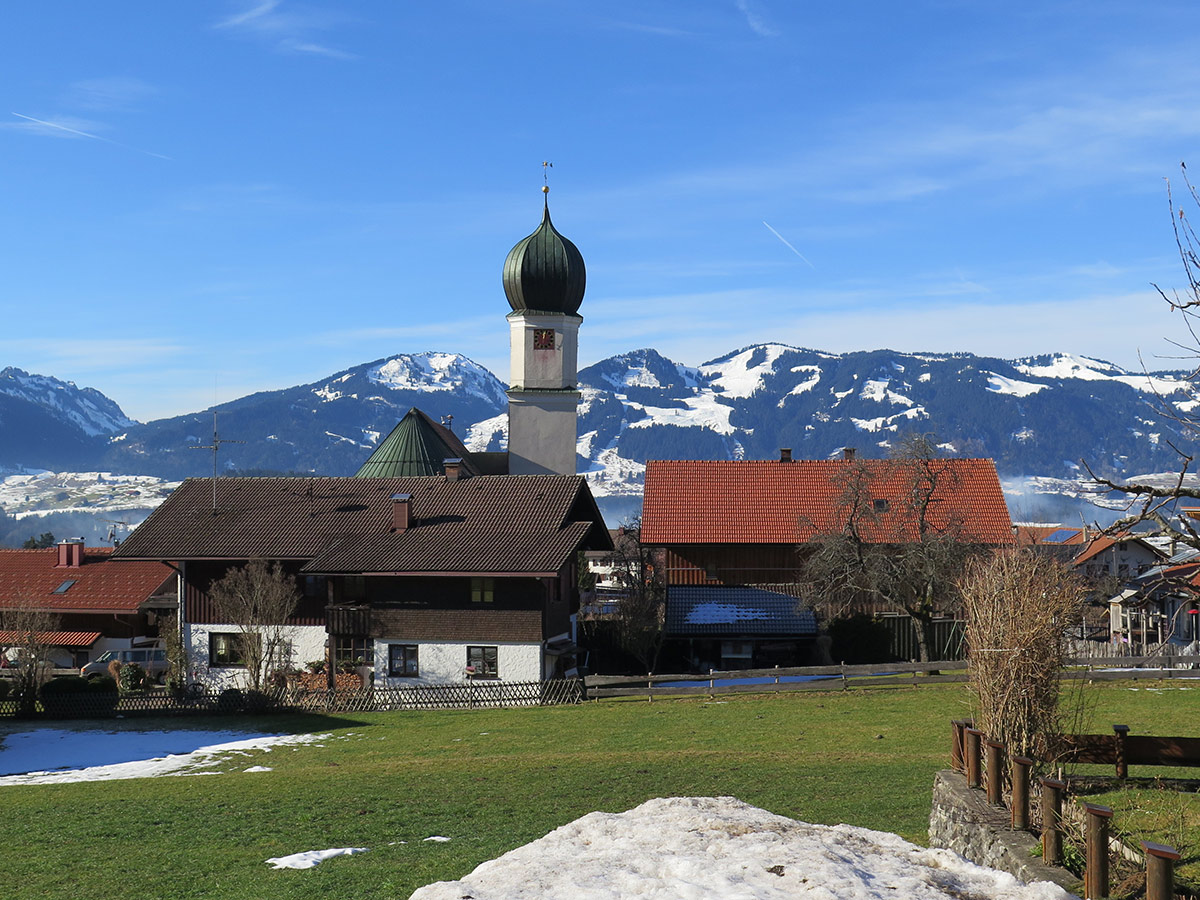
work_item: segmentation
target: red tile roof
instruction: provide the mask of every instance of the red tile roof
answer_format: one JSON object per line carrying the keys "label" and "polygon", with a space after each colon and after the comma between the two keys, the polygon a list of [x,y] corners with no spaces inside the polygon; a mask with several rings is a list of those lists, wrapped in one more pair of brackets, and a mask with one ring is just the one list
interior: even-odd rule
{"label": "red tile roof", "polygon": [[[779,544],[806,543],[821,535],[841,532],[846,520],[846,483],[856,472],[863,473],[871,499],[888,500],[888,508],[863,530],[868,541],[895,543],[916,539],[917,528],[906,508],[914,486],[912,467],[895,460],[802,460],[788,463],[773,461],[651,461],[647,463],[642,523],[642,541],[654,544],[768,543]],[[988,544],[1007,544],[1013,541],[1011,521],[993,462],[986,459],[942,459],[930,461],[937,485],[927,512],[934,529],[957,527],[965,540]]]}
{"label": "red tile roof", "polygon": [[[78,647],[85,648],[90,647],[102,636],[100,632],[38,632],[37,637],[39,642],[45,645],[57,647]],[[17,632],[13,631],[0,631],[0,646],[10,645],[18,641]]]}
{"label": "red tile roof", "polygon": [[[141,603],[154,594],[175,573],[161,562],[123,562],[110,560],[111,548],[86,548],[82,563],[79,567],[58,566],[58,550],[52,548],[33,550],[0,550],[0,605],[9,607],[28,604],[53,612],[135,612]],[[75,582],[59,594],[53,592],[69,581]]]}

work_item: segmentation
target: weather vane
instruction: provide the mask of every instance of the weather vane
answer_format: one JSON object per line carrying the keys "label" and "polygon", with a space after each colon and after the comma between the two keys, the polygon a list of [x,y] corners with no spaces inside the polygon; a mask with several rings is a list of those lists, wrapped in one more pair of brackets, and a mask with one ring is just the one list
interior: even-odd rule
{"label": "weather vane", "polygon": [[548,184],[548,170],[553,167],[553,163],[544,160],[542,164],[544,183],[542,190],[543,193],[548,193],[549,189]]}

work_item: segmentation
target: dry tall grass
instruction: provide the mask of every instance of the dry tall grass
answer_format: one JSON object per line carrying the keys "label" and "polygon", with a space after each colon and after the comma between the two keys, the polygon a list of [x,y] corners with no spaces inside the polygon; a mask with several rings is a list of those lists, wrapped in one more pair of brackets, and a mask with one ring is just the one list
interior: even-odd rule
{"label": "dry tall grass", "polygon": [[1077,620],[1083,603],[1084,590],[1077,578],[1054,559],[1024,550],[1009,550],[971,562],[960,585],[967,619],[968,676],[975,703],[976,727],[1006,746],[1010,754],[1031,754],[1044,737],[1064,731],[1064,720],[1077,712],[1060,705],[1060,673],[1065,654],[1065,628]]}

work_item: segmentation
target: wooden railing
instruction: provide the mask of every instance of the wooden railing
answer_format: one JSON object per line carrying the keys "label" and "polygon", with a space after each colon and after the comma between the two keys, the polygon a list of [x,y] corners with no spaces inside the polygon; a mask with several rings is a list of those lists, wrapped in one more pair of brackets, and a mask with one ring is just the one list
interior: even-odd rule
{"label": "wooden railing", "polygon": [[[232,690],[216,691],[194,686],[180,692],[153,691],[140,694],[87,694],[55,696],[49,704],[39,702],[33,717],[46,719],[258,714],[304,711],[309,712],[377,711],[418,709],[485,708],[571,704],[582,702],[586,693],[581,679],[557,679],[543,682],[473,682],[468,684],[418,685],[407,687],[369,687],[352,690],[315,690],[275,689],[265,692]],[[0,718],[15,718],[18,713],[17,701],[10,699],[0,702]]]}
{"label": "wooden railing", "polygon": [[[682,696],[697,694],[782,692],[843,690],[852,687],[904,684],[918,685],[966,681],[968,665],[967,660],[942,660],[922,663],[918,662],[729,670],[711,670],[706,673],[627,675],[590,675],[585,678],[589,697],[640,696]],[[1063,678],[1082,678],[1094,681],[1152,679],[1200,676],[1191,666],[1200,666],[1200,658],[1192,656],[1160,656],[1156,657],[1117,657],[1073,658],[1066,660],[1062,674]]]}
{"label": "wooden railing", "polygon": [[[1109,897],[1109,867],[1111,851],[1145,865],[1147,900],[1169,900],[1174,897],[1174,865],[1181,855],[1175,848],[1149,841],[1140,841],[1141,854],[1120,840],[1110,837],[1112,808],[1081,801],[1073,816],[1062,806],[1069,789],[1066,781],[1042,776],[1035,785],[1040,797],[1040,818],[1043,862],[1050,865],[1063,865],[1063,845],[1069,819],[1081,820],[1085,855],[1085,896],[1092,899]],[[1009,759],[1005,747],[973,727],[971,720],[953,720],[952,724],[951,766],[964,775],[969,788],[985,790],[988,804],[1002,808],[1005,804],[1004,787],[1007,782],[1012,787],[1008,796],[1014,830],[1032,830],[1030,777],[1035,760],[1017,755]],[[1071,761],[1115,764],[1118,778],[1127,778],[1127,765],[1200,766],[1200,738],[1129,737],[1127,725],[1113,725],[1113,735],[1059,735],[1046,742],[1054,748],[1054,762]]]}

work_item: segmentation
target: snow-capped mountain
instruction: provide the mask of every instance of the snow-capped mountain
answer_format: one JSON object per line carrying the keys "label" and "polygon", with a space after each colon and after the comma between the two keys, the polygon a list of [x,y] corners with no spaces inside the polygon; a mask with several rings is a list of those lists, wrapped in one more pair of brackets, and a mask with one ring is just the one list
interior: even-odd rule
{"label": "snow-capped mountain", "polygon": [[[770,343],[743,348],[694,367],[675,362],[648,348],[608,358],[579,372],[578,466],[606,504],[640,495],[647,458],[774,459],[785,446],[798,458],[826,458],[852,445],[864,456],[883,456],[906,433],[932,434],[947,453],[995,458],[1002,476],[1041,476],[1049,484],[1079,477],[1081,459],[1101,473],[1118,477],[1176,470],[1179,460],[1170,444],[1189,439],[1162,404],[1186,413],[1200,407],[1200,394],[1181,372],[1135,373],[1100,360],[1064,354],[1008,360],[962,354],[912,354],[882,350],[837,354]],[[471,450],[501,450],[508,439],[505,386],[490,372],[459,354],[432,352],[400,355],[360,365],[311,384],[251,395],[218,407],[221,438],[218,462],[224,472],[352,474],[411,405],[449,421]],[[0,385],[61,385],[47,393],[59,406],[0,391],[0,403],[20,403],[44,417],[24,429],[46,437],[40,456],[28,442],[13,456],[6,407],[0,404],[0,463],[63,470],[54,455],[54,435],[75,434],[78,448],[71,469],[155,476],[168,479],[211,473],[212,453],[194,448],[212,443],[212,410],[139,425],[124,417],[117,406],[96,392],[78,391],[92,406],[70,405],[68,384],[18,372]],[[85,409],[96,410],[87,427],[106,430],[93,437],[79,423]]]}
{"label": "snow-capped mountain", "polygon": [[[418,406],[431,416],[448,418],[459,435],[474,423],[497,415],[506,407],[505,388],[492,373],[462,355],[437,352],[400,355],[359,365],[314,383],[275,391],[257,393],[216,407],[220,436],[232,442],[221,445],[217,464],[224,471],[312,472],[331,475],[353,474],[411,406]],[[213,409],[133,427],[111,436],[96,468],[174,478],[212,473],[212,455],[192,448],[212,444]]]}
{"label": "snow-capped mountain", "polygon": [[1162,407],[1166,400],[1179,412],[1194,409],[1200,394],[1181,373],[1134,374],[1105,361],[1061,354],[1010,361],[963,354],[908,354],[885,351],[832,354],[771,343],[746,347],[691,369],[647,349],[607,359],[579,373],[584,395],[580,423],[579,456],[597,494],[637,493],[646,458],[776,458],[780,448],[791,448],[796,458],[823,458],[851,445],[867,456],[885,455],[904,433],[931,433],[948,454],[994,457],[1002,474],[1073,477],[1084,459],[1100,473],[1119,476],[1176,469],[1179,460],[1165,439],[1178,435],[1181,426]]}
{"label": "snow-capped mountain", "polygon": [[122,411],[116,403],[94,388],[78,388],[74,383],[9,367],[0,371],[0,467],[16,468],[22,466],[67,467],[75,466],[94,456],[105,436],[118,429],[136,425]]}

